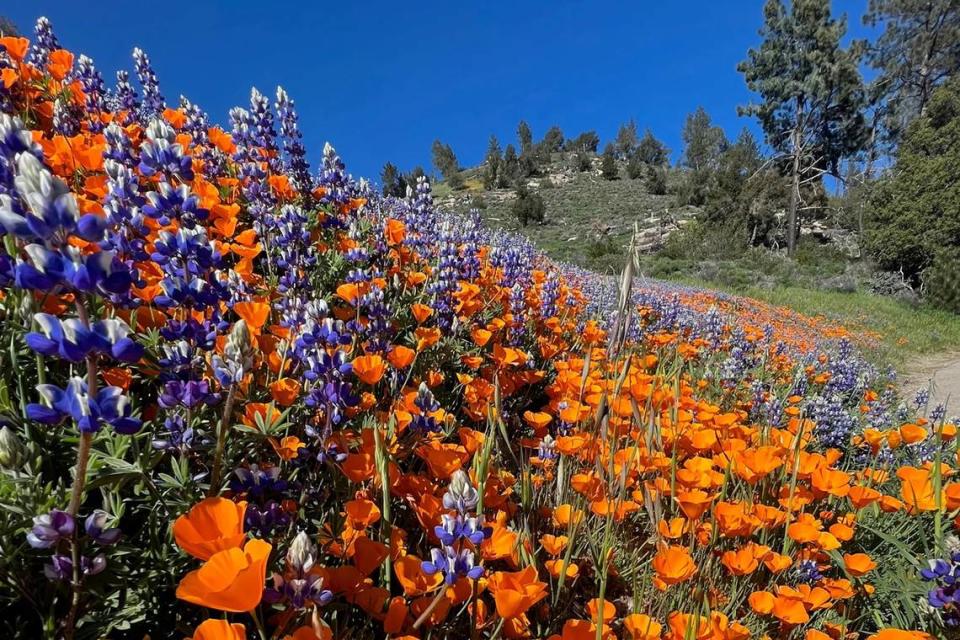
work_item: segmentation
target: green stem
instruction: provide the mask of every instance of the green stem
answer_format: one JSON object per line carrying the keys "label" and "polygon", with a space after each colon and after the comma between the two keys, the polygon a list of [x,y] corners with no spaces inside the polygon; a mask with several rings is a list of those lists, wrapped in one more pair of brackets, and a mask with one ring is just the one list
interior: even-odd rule
{"label": "green stem", "polygon": [[231,384],[229,388],[225,405],[218,431],[214,462],[208,494],[208,497],[213,497],[219,494],[222,477],[222,466],[227,434],[229,429],[229,422],[232,414],[235,397],[235,385]]}

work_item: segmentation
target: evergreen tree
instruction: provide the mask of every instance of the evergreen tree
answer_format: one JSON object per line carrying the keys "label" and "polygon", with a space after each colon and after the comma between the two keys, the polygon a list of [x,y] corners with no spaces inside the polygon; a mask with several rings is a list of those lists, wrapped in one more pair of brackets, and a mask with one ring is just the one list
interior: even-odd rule
{"label": "evergreen tree", "polygon": [[438,138],[432,145],[432,161],[434,166],[452,188],[458,189],[463,187],[463,181],[458,160],[450,145],[442,143]]}
{"label": "evergreen tree", "polygon": [[[924,270],[933,264],[939,252],[953,253],[960,248],[960,77],[949,81],[934,91],[923,116],[914,121],[907,129],[898,149],[895,168],[890,177],[880,182],[871,195],[865,240],[867,249],[882,268],[893,271],[901,271],[916,283]],[[959,275],[954,262],[954,275]]]}
{"label": "evergreen tree", "polygon": [[638,144],[637,149],[637,156],[643,163],[653,166],[665,166],[668,164],[669,150],[662,142],[655,138],[650,129],[647,129],[643,137]]}
{"label": "evergreen tree", "polygon": [[405,196],[406,188],[406,181],[396,166],[388,161],[384,166],[381,172],[381,177],[382,191],[384,196],[390,196],[401,197]]}
{"label": "evergreen tree", "polygon": [[884,141],[890,145],[896,145],[910,121],[924,114],[934,89],[960,68],[960,3],[955,0],[871,0],[864,21],[869,26],[884,25],[884,31],[868,50],[867,61],[879,73],[871,86],[871,97],[878,106],[878,125],[882,128]]}
{"label": "evergreen tree", "polygon": [[635,153],[630,156],[626,166],[627,177],[632,180],[641,177],[644,173],[645,164],[639,158],[638,154]]}
{"label": "evergreen tree", "polygon": [[517,136],[521,155],[529,153],[532,149],[533,145],[533,137],[531,129],[525,120],[521,120],[518,125],[517,132]]}
{"label": "evergreen tree", "polygon": [[639,141],[636,123],[632,117],[627,123],[623,124],[619,127],[615,142],[615,149],[619,158],[624,159],[632,157],[635,153]]}
{"label": "evergreen tree", "polygon": [[685,176],[682,198],[686,203],[699,206],[703,204],[715,174],[720,156],[727,143],[723,130],[713,125],[709,116],[703,107],[698,107],[695,112],[687,116],[682,132],[682,137],[685,146],[681,163],[688,170]]}
{"label": "evergreen tree", "polygon": [[519,160],[514,145],[508,144],[505,150],[500,174],[498,177],[499,186],[503,187],[517,185],[520,180],[520,169]]}
{"label": "evergreen tree", "polygon": [[4,16],[0,16],[0,37],[16,37],[20,35],[16,25],[8,18]]}
{"label": "evergreen tree", "polygon": [[411,188],[415,189],[417,184],[418,179],[427,175],[423,167],[417,164],[410,172],[405,179],[406,184]]}
{"label": "evergreen tree", "polygon": [[549,154],[559,152],[562,150],[564,142],[564,136],[562,131],[559,126],[554,125],[547,131],[541,143],[544,153]]}
{"label": "evergreen tree", "polygon": [[484,162],[483,180],[484,188],[489,190],[498,187],[497,183],[498,177],[501,173],[502,155],[499,143],[495,135],[491,135],[489,140],[488,147]]}
{"label": "evergreen tree", "polygon": [[840,161],[861,149],[867,140],[862,108],[864,104],[863,84],[857,67],[859,48],[855,46],[843,50],[840,43],[846,29],[845,20],[831,18],[829,0],[793,0],[788,11],[781,0],[768,0],[764,8],[764,24],[760,31],[763,41],[759,48],[749,50],[748,59],[739,65],[749,88],[760,95],[762,102],[742,108],[740,112],[757,116],[764,131],[767,144],[775,150],[791,182],[787,214],[787,250],[792,254],[796,247],[800,223],[800,211],[804,207],[802,187],[819,185],[824,174],[839,175]]}
{"label": "evergreen tree", "polygon": [[644,181],[647,192],[653,195],[664,195],[667,193],[666,170],[663,166],[659,166],[651,164],[645,164],[645,176]]}
{"label": "evergreen tree", "polygon": [[516,199],[513,205],[513,212],[521,226],[525,227],[531,222],[543,223],[546,207],[540,195],[529,190],[525,186],[521,185],[517,187],[516,195]]}
{"label": "evergreen tree", "polygon": [[565,151],[578,153],[595,153],[599,145],[599,136],[593,130],[580,133],[576,138],[567,140],[564,146]]}
{"label": "evergreen tree", "polygon": [[713,187],[706,198],[705,207],[706,221],[713,223],[741,227],[748,217],[751,204],[746,197],[746,188],[748,181],[752,180],[763,164],[758,143],[748,129],[744,128],[734,143],[726,147],[718,158]]}
{"label": "evergreen tree", "polygon": [[614,147],[613,143],[608,143],[605,148],[601,160],[601,176],[607,180],[616,180],[619,176],[618,167],[617,167]]}

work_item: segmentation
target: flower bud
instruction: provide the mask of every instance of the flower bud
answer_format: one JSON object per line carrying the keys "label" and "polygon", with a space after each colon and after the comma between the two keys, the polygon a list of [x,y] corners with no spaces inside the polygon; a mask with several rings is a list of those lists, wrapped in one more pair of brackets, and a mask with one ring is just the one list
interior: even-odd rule
{"label": "flower bud", "polygon": [[291,569],[299,573],[304,574],[308,572],[315,563],[316,555],[316,547],[310,539],[309,535],[305,531],[300,531],[291,543],[286,556],[287,562]]}
{"label": "flower bud", "polygon": [[0,467],[8,469],[17,469],[23,461],[25,455],[24,446],[13,429],[7,426],[2,426],[0,429]]}
{"label": "flower bud", "polygon": [[472,510],[478,505],[479,497],[477,490],[473,487],[467,474],[462,470],[457,470],[452,475],[450,484],[447,491],[443,497],[443,504],[446,509],[455,509],[462,514]]}

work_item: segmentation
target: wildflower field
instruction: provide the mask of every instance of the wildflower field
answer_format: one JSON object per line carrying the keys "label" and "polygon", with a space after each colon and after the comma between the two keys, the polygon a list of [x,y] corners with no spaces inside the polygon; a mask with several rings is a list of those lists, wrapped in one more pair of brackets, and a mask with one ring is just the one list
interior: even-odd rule
{"label": "wildflower field", "polygon": [[134,50],[135,81],[123,71],[109,90],[91,59],[62,49],[48,21],[40,19],[34,39],[0,38],[0,621],[3,637],[234,639],[445,638],[902,640],[957,637],[960,620],[960,486],[955,422],[923,396],[898,398],[891,376],[862,357],[876,339],[759,302],[634,278],[630,263],[619,281],[550,262],[523,239],[435,209],[425,179],[405,198],[381,197],[366,181],[352,179],[329,144],[318,167],[309,165],[292,100],[279,88],[273,100],[253,89],[249,108],[235,108],[221,127],[187,99],[167,103],[145,53]]}

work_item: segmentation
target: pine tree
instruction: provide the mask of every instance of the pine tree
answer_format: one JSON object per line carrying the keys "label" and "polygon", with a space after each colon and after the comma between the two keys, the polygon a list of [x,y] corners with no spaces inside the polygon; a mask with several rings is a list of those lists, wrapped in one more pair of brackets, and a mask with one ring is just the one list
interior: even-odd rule
{"label": "pine tree", "polygon": [[601,160],[601,176],[607,180],[616,180],[619,176],[613,143],[608,143],[605,148]]}
{"label": "pine tree", "polygon": [[4,16],[0,16],[0,37],[16,37],[20,35],[16,25],[8,18]]}
{"label": "pine tree", "polygon": [[381,177],[382,191],[384,196],[404,197],[406,189],[406,181],[396,166],[388,161],[384,166],[381,172]]}
{"label": "pine tree", "polygon": [[508,144],[505,151],[500,173],[498,177],[499,186],[503,187],[512,186],[518,184],[520,180],[520,171],[519,160],[514,145]]}
{"label": "pine tree", "polygon": [[644,181],[647,192],[653,195],[664,195],[667,193],[666,174],[666,170],[664,167],[651,164],[646,164]]}
{"label": "pine tree", "polygon": [[483,183],[485,189],[492,189],[497,187],[497,182],[498,176],[501,172],[502,154],[499,143],[495,135],[491,135],[489,140],[487,153],[484,160]]}
{"label": "pine tree", "polygon": [[427,176],[423,167],[419,165],[416,165],[405,178],[406,185],[410,187],[415,189],[419,178]]}
{"label": "pine tree", "polygon": [[[916,282],[923,270],[933,264],[940,251],[949,250],[949,257],[956,260],[956,252],[960,247],[960,77],[948,81],[934,91],[924,115],[909,125],[898,149],[895,169],[888,179],[881,181],[871,194],[866,239],[866,247],[878,264],[886,270],[901,271]],[[957,276],[957,267],[954,261],[953,272]]]}
{"label": "pine tree", "polygon": [[705,205],[706,219],[710,222],[726,224],[733,218],[735,224],[742,224],[747,216],[750,203],[744,200],[745,186],[762,166],[762,159],[757,141],[748,129],[744,128],[734,143],[726,147],[718,158],[714,187],[708,195]]}
{"label": "pine tree", "polygon": [[884,31],[868,49],[867,60],[878,73],[871,86],[871,98],[878,106],[878,121],[884,142],[893,147],[898,143],[910,121],[924,114],[933,91],[960,68],[960,3],[955,0],[871,0],[863,22],[869,26],[884,25]]}
{"label": "pine tree", "polygon": [[842,48],[840,43],[846,29],[845,19],[836,20],[831,17],[829,0],[792,0],[789,11],[780,0],[768,0],[764,8],[764,24],[760,31],[763,41],[759,48],[749,50],[748,59],[739,65],[749,88],[760,95],[762,102],[742,108],[740,112],[757,116],[764,131],[767,143],[776,153],[791,181],[787,218],[787,251],[792,254],[796,247],[800,223],[800,212],[804,205],[802,189],[819,184],[824,174],[839,175],[840,160],[859,151],[866,142],[866,129],[863,116],[864,96],[863,84],[857,66],[859,47]]}
{"label": "pine tree", "polygon": [[718,164],[720,156],[728,142],[722,129],[713,125],[709,116],[703,107],[698,107],[695,112],[687,116],[682,132],[682,138],[685,145],[681,163],[687,170],[683,192],[683,200],[689,204],[700,206],[704,203]]}
{"label": "pine tree", "polygon": [[591,154],[596,152],[599,145],[599,136],[593,130],[580,133],[576,138],[567,140],[564,146],[564,150],[570,152]]}
{"label": "pine tree", "polygon": [[547,131],[541,143],[544,153],[548,154],[560,152],[562,150],[564,142],[564,136],[562,131],[559,126],[554,125]]}
{"label": "pine tree", "polygon": [[656,166],[664,166],[668,165],[669,150],[663,143],[656,138],[648,128],[637,146],[637,155],[639,159],[647,165]]}
{"label": "pine tree", "polygon": [[518,123],[517,136],[521,155],[529,153],[532,149],[533,145],[533,134],[528,124],[523,119]]}
{"label": "pine tree", "polygon": [[432,144],[432,161],[434,166],[452,188],[458,189],[463,187],[463,180],[459,163],[455,154],[449,144],[444,144],[438,139]]}
{"label": "pine tree", "polygon": [[619,127],[615,142],[615,149],[619,158],[624,159],[628,159],[634,155],[638,144],[638,135],[636,123],[632,117],[627,123],[623,124]]}

